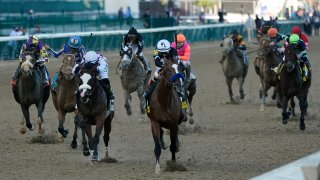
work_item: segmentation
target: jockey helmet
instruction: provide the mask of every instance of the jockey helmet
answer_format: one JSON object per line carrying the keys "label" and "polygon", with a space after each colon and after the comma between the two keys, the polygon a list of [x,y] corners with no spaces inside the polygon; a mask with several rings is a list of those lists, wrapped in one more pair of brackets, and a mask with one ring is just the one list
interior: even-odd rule
{"label": "jockey helmet", "polygon": [[186,40],[185,36],[182,34],[178,34],[177,37],[177,43],[184,43]]}
{"label": "jockey helmet", "polygon": [[30,35],[32,36],[28,36],[28,38],[27,42],[30,44],[36,45],[39,41],[38,37],[34,35]]}
{"label": "jockey helmet", "polygon": [[158,52],[169,52],[170,48],[171,48],[170,46],[170,42],[168,40],[164,39],[160,40],[157,44],[157,48]]}
{"label": "jockey helmet", "polygon": [[268,31],[268,36],[273,38],[276,37],[276,36],[278,32],[276,28],[270,28]]}
{"label": "jockey helmet", "polygon": [[289,44],[297,44],[300,38],[299,37],[297,34],[292,34],[291,36],[290,34],[289,40]]}
{"label": "jockey helmet", "polygon": [[132,41],[134,41],[136,38],[138,34],[137,30],[133,27],[128,31],[128,38]]}
{"label": "jockey helmet", "polygon": [[97,62],[99,59],[100,55],[93,51],[88,51],[84,56],[83,58],[86,64],[87,63],[93,63],[93,64]]}
{"label": "jockey helmet", "polygon": [[76,48],[76,49],[80,47],[81,45],[81,38],[78,36],[72,36],[69,38],[68,45],[72,48]]}
{"label": "jockey helmet", "polygon": [[295,34],[301,34],[301,30],[299,26],[295,26],[293,27],[292,28],[292,33]]}

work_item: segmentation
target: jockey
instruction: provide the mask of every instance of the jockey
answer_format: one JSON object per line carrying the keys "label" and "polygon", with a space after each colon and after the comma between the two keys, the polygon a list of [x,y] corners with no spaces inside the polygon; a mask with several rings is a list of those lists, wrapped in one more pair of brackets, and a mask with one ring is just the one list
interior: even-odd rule
{"label": "jockey", "polygon": [[[46,47],[51,51],[55,58],[57,58],[62,54],[71,54],[75,55],[76,60],[75,64],[74,69],[77,68],[77,71],[74,70],[76,73],[79,69],[79,65],[85,53],[85,49],[83,45],[81,43],[81,38],[78,36],[71,36],[66,44],[64,44],[58,52],[54,51],[50,47]],[[60,73],[56,73],[52,80],[52,88],[58,87],[57,86],[57,81],[59,74]]]}
{"label": "jockey", "polygon": [[114,104],[114,100],[115,98],[111,89],[111,86],[108,75],[108,62],[107,58],[93,51],[88,51],[83,57],[81,64],[89,63],[93,63],[94,64],[98,63],[99,65],[97,68],[97,70],[99,74],[100,81],[101,81],[103,86],[102,86],[105,91],[107,96],[108,96],[109,102],[109,110],[110,112],[114,112],[115,109]]}
{"label": "jockey", "polygon": [[[268,31],[268,36],[270,37],[271,43],[272,41],[276,41],[280,42],[282,39],[282,35],[279,33],[278,32],[276,28],[270,28]],[[285,42],[286,44],[286,40],[283,45],[280,46],[278,43],[274,46],[275,53],[280,56],[283,57],[285,48],[284,47]]]}
{"label": "jockey", "polygon": [[[180,60],[180,61],[185,67],[190,66],[190,71],[186,71],[186,82],[189,82],[190,80],[190,75],[192,79],[195,79],[195,77],[192,73],[191,66],[190,57],[191,53],[191,49],[189,43],[186,42],[186,39],[184,35],[182,34],[178,34],[176,38],[177,38],[176,41],[171,44],[171,47],[176,48],[178,56]],[[177,41],[177,45],[176,43]]]}
{"label": "jockey", "polygon": [[[276,40],[270,43],[271,46],[274,46],[273,45],[281,40],[285,40],[288,44],[295,47],[296,52],[297,56],[300,61],[300,66],[303,71],[303,80],[305,81],[308,76],[308,66],[310,69],[310,64],[308,59],[306,46],[303,40],[301,40],[299,36],[297,34],[285,35],[281,35],[278,33]],[[280,68],[283,63],[284,62],[281,62],[278,67],[274,68],[274,70],[278,75],[280,72]]]}
{"label": "jockey", "polygon": [[152,85],[154,81],[157,81],[159,76],[159,71],[160,73],[162,69],[165,62],[165,59],[177,59],[178,57],[176,50],[176,49],[171,46],[170,48],[170,42],[164,38],[157,43],[157,48],[154,52],[153,58],[156,66],[156,68],[153,79],[150,80],[150,85]]}
{"label": "jockey", "polygon": [[[235,30],[234,29],[231,33],[231,37],[233,40],[234,48],[236,51],[238,56],[239,56],[243,59],[244,69],[247,70],[248,68],[249,63],[248,60],[246,50],[247,48],[245,42],[243,40],[242,36],[238,34],[239,33]],[[222,63],[223,63],[226,58],[225,54],[219,62]]]}
{"label": "jockey", "polygon": [[296,34],[299,35],[300,39],[303,40],[306,46],[307,52],[309,49],[308,38],[304,32],[303,34],[299,26],[295,26],[293,27],[292,28],[292,34]]}
{"label": "jockey", "polygon": [[40,42],[37,36],[33,35],[30,36],[29,35],[27,41],[23,44],[21,49],[19,58],[20,62],[20,64],[16,70],[16,71],[12,78],[11,83],[11,84],[15,86],[17,81],[19,72],[20,66],[22,62],[22,58],[21,56],[24,52],[28,51],[29,52],[33,52],[35,56],[36,61],[35,66],[37,66],[41,72],[42,77],[44,86],[48,86],[49,84],[49,74],[45,66],[46,63],[49,62],[48,55],[45,46],[42,42]]}
{"label": "jockey", "polygon": [[[142,50],[143,52],[143,47],[144,43],[141,34],[137,32],[137,30],[133,27],[132,27],[125,36],[122,43],[123,45],[124,46],[131,45],[133,49],[136,48],[138,49],[135,55],[141,62],[144,66],[144,69],[148,75],[149,73],[150,75],[151,71],[150,64],[149,63],[145,58],[143,55]],[[122,58],[123,54],[122,50],[120,50],[120,51],[120,55]]]}

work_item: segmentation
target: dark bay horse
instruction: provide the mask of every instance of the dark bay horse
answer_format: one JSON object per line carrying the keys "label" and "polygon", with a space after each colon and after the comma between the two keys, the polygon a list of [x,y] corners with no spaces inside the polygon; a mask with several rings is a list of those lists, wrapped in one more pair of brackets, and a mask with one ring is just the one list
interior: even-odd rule
{"label": "dark bay horse", "polygon": [[38,120],[37,122],[39,134],[44,134],[45,130],[41,127],[43,122],[43,112],[45,108],[45,105],[50,95],[50,86],[43,87],[43,82],[40,70],[35,65],[36,60],[34,57],[33,53],[29,52],[25,52],[22,56],[22,61],[20,66],[19,77],[16,86],[13,86],[12,89],[14,96],[15,100],[20,104],[24,117],[20,123],[20,131],[23,135],[26,131],[24,124],[24,120],[26,123],[26,127],[33,131],[34,128],[32,124],[31,125],[30,118],[29,109],[31,105],[35,104],[38,112]]}
{"label": "dark bay horse", "polygon": [[280,56],[276,55],[277,54],[273,51],[272,47],[269,46],[270,40],[269,38],[261,38],[260,43],[260,50],[258,53],[259,63],[258,68],[259,66],[258,72],[260,73],[256,73],[259,75],[261,83],[260,95],[261,99],[261,104],[260,111],[264,111],[265,104],[265,100],[268,95],[267,92],[271,87],[274,87],[273,96],[272,94],[272,99],[277,99],[278,105],[280,100],[279,95],[277,89],[277,84],[278,82],[276,73],[272,70],[273,68],[278,66],[278,65],[282,60]]}
{"label": "dark bay horse", "polygon": [[[51,89],[52,98],[54,106],[58,113],[58,117],[59,121],[58,131],[61,133],[64,138],[66,138],[68,133],[68,130],[64,128],[65,117],[67,113],[74,112],[75,112],[76,98],[75,92],[76,92],[78,88],[79,78],[78,76],[74,76],[72,70],[75,64],[75,56],[72,54],[66,54],[63,58],[63,62],[58,74],[58,77],[57,81],[58,85],[55,89]],[[75,124],[75,128],[74,132],[73,139],[71,146],[72,148],[76,148],[77,144],[76,140],[77,138],[77,134],[78,124]],[[78,123],[77,119],[74,121]],[[76,114],[75,118],[78,118]]]}
{"label": "dark bay horse", "polygon": [[223,42],[223,46],[225,47],[223,51],[223,56],[226,56],[226,60],[222,63],[222,67],[224,74],[225,75],[228,88],[228,90],[231,102],[234,102],[232,88],[232,82],[235,77],[237,79],[239,83],[239,87],[240,99],[244,99],[245,95],[243,88],[244,81],[247,74],[247,71],[244,70],[244,66],[243,59],[242,59],[238,56],[236,51],[234,47],[233,41],[230,37],[226,37]]}
{"label": "dark bay horse", "polygon": [[280,92],[280,97],[282,97],[282,117],[283,124],[287,124],[291,113],[287,111],[288,106],[288,102],[291,98],[291,107],[293,111],[295,105],[293,99],[295,95],[299,100],[299,104],[301,113],[299,126],[300,130],[305,130],[305,124],[304,122],[307,111],[308,103],[307,101],[308,91],[311,85],[311,70],[309,71],[307,80],[303,83],[302,78],[301,71],[299,63],[300,63],[295,52],[295,48],[292,46],[288,46],[285,50],[285,63],[283,68],[280,73],[280,80],[279,84]]}
{"label": "dark bay horse", "polygon": [[161,147],[164,148],[163,141],[163,134],[162,127],[170,130],[170,139],[171,141],[170,150],[172,154],[172,161],[174,162],[176,159],[175,153],[178,152],[180,144],[178,138],[178,126],[182,121],[185,118],[183,114],[181,101],[179,96],[176,90],[182,92],[183,75],[179,73],[178,67],[177,60],[166,60],[160,79],[151,96],[150,103],[150,111],[146,112],[148,116],[151,121],[151,127],[155,146],[154,151],[156,158],[156,162],[155,173],[160,174],[160,168],[159,161],[161,153]]}
{"label": "dark bay horse", "polygon": [[[80,74],[80,79],[78,91],[77,96],[77,105],[78,109],[79,125],[82,129],[83,147],[83,154],[88,157],[90,154],[89,148],[93,151],[92,161],[99,161],[98,153],[98,149],[97,147],[99,143],[99,138],[102,131],[104,128],[104,142],[106,149],[105,159],[109,159],[108,150],[109,135],[111,131],[111,124],[113,117],[113,112],[107,118],[106,115],[108,110],[107,103],[107,96],[102,86],[101,82],[97,78],[98,74],[97,69],[98,63],[94,64],[90,63],[86,63],[81,69]],[[91,125],[96,125],[94,137],[92,135]],[[85,134],[87,135],[89,143],[89,147],[88,149],[88,145]]]}
{"label": "dark bay horse", "polygon": [[130,103],[131,99],[132,101],[131,93],[137,91],[138,96],[140,101],[140,110],[142,114],[145,114],[145,99],[143,96],[144,91],[150,77],[150,74],[148,78],[147,75],[138,61],[137,59],[138,58],[133,56],[137,50],[138,49],[133,49],[129,46],[123,46],[122,49],[123,53],[124,53],[121,59],[121,65],[122,73],[120,77],[121,79],[122,86],[124,90],[125,106],[128,115],[132,114]]}

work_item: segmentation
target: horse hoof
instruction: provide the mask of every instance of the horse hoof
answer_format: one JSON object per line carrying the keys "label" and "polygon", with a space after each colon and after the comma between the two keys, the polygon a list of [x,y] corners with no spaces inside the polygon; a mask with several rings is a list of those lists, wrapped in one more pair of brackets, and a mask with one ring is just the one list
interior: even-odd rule
{"label": "horse hoof", "polygon": [[85,148],[87,149],[83,149],[83,155],[85,156],[89,156],[90,154],[90,153],[89,149]]}
{"label": "horse hoof", "polygon": [[194,124],[194,120],[191,116],[189,119],[189,123],[190,125]]}
{"label": "horse hoof", "polygon": [[91,161],[94,162],[98,162],[99,160],[98,156],[92,156],[92,157]]}
{"label": "horse hoof", "polygon": [[34,129],[34,126],[30,123],[31,124],[27,124],[26,127],[31,131],[35,130]]}
{"label": "horse hoof", "polygon": [[240,97],[241,100],[243,100],[245,96],[245,94],[241,94]]}
{"label": "horse hoof", "polygon": [[79,146],[78,145],[77,141],[75,141],[73,140],[71,144],[71,146],[74,150],[75,149]]}
{"label": "horse hoof", "polygon": [[305,130],[306,126],[305,128],[305,123],[300,123],[299,128],[300,126],[300,130]]}
{"label": "horse hoof", "polygon": [[132,112],[131,111],[127,111],[127,115],[130,116],[132,115]]}
{"label": "horse hoof", "polygon": [[68,134],[69,130],[67,129],[58,128],[58,130],[63,137],[64,138],[66,138]]}
{"label": "horse hoof", "polygon": [[284,125],[288,123],[288,120],[287,119],[283,119],[282,122]]}
{"label": "horse hoof", "polygon": [[45,129],[41,128],[43,129],[39,129],[39,134],[43,135],[44,133],[45,135]]}

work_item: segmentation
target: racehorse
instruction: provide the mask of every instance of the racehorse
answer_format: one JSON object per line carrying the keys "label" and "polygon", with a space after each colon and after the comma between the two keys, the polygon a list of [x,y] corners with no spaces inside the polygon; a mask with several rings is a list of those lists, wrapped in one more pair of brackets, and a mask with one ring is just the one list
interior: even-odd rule
{"label": "racehorse", "polygon": [[[80,71],[80,79],[79,86],[77,94],[77,104],[79,121],[79,125],[82,130],[83,146],[83,153],[86,157],[90,155],[89,149],[93,151],[92,161],[99,161],[98,154],[98,150],[99,138],[103,128],[104,128],[104,136],[103,136],[106,149],[105,159],[109,159],[108,150],[109,135],[111,131],[111,124],[113,117],[113,113],[106,117],[107,111],[108,111],[107,96],[102,86],[102,83],[98,80],[97,76],[98,74],[97,69],[98,63],[94,64],[90,63],[85,63]],[[91,125],[96,125],[95,135],[92,137]],[[85,134],[87,135],[89,143],[89,147],[88,149],[88,145]]]}
{"label": "racehorse", "polygon": [[140,110],[142,114],[145,114],[145,99],[143,96],[144,91],[150,77],[150,75],[147,76],[139,62],[138,63],[137,57],[133,56],[137,50],[138,49],[133,49],[129,46],[124,46],[122,47],[123,55],[121,59],[121,65],[122,73],[120,77],[123,89],[124,89],[125,107],[128,115],[132,114],[130,103],[131,99],[132,101],[131,93],[137,91],[138,96],[140,101]]}
{"label": "racehorse", "polygon": [[[72,54],[66,54],[63,58],[63,63],[59,71],[57,81],[58,85],[55,89],[51,89],[52,98],[54,106],[58,113],[58,117],[59,121],[58,131],[61,133],[64,138],[66,138],[68,133],[68,130],[64,128],[65,117],[67,113],[74,112],[75,112],[76,98],[75,93],[77,90],[79,81],[79,77],[74,75],[72,71],[75,64],[75,56]],[[75,124],[75,128],[74,132],[73,139],[71,146],[72,148],[76,148],[77,144],[76,140],[77,138],[77,134],[78,124]],[[74,121],[78,123],[77,119]],[[78,118],[76,114],[75,118]]]}
{"label": "racehorse", "polygon": [[35,103],[38,113],[38,119],[37,123],[38,127],[38,131],[40,134],[44,134],[45,130],[41,127],[43,122],[43,112],[45,108],[45,105],[50,95],[50,86],[43,87],[43,83],[42,76],[40,71],[36,65],[36,60],[32,52],[26,52],[21,55],[22,61],[20,64],[19,76],[16,86],[13,86],[12,89],[15,99],[21,106],[24,118],[20,123],[20,131],[23,135],[26,131],[24,124],[25,119],[27,129],[33,130],[34,128],[30,121],[29,107]]}
{"label": "racehorse", "polygon": [[300,130],[305,130],[305,124],[304,122],[307,111],[308,104],[307,99],[308,91],[311,85],[311,70],[309,71],[307,80],[304,83],[302,80],[301,69],[299,63],[300,63],[295,52],[295,48],[293,46],[289,46],[285,48],[285,63],[283,68],[280,73],[280,81],[279,85],[280,89],[280,95],[282,98],[282,120],[283,124],[287,124],[291,113],[287,111],[288,103],[289,99],[291,99],[292,110],[294,110],[294,103],[293,99],[295,95],[299,100],[299,104],[301,113],[299,126]]}
{"label": "racehorse", "polygon": [[222,63],[222,69],[226,78],[227,86],[228,86],[228,90],[231,102],[234,102],[232,88],[232,82],[235,77],[237,79],[239,83],[239,87],[240,99],[243,99],[245,96],[244,89],[243,91],[243,86],[247,72],[245,69],[244,63],[242,58],[237,55],[237,53],[234,47],[233,40],[229,37],[225,37],[223,43],[223,45],[225,48],[222,53],[223,53],[223,56],[226,56],[226,60]]}
{"label": "racehorse", "polygon": [[260,111],[264,111],[265,103],[265,98],[268,96],[267,91],[272,87],[274,87],[273,96],[272,94],[272,99],[276,99],[277,97],[278,106],[280,102],[280,100],[279,95],[277,91],[277,82],[278,82],[276,73],[272,70],[275,67],[282,61],[281,57],[278,56],[269,45],[270,41],[268,38],[261,38],[260,43],[260,50],[258,54],[259,61],[256,61],[260,64],[258,66],[259,68],[257,74],[259,75],[261,83],[260,96],[261,100],[261,104]]}
{"label": "racehorse", "polygon": [[154,151],[156,158],[156,162],[155,173],[160,174],[160,169],[159,160],[161,153],[161,148],[165,149],[165,146],[163,142],[163,134],[162,127],[170,130],[170,139],[171,141],[170,150],[172,154],[172,161],[174,162],[176,159],[175,153],[179,151],[180,144],[178,138],[178,126],[185,118],[182,109],[182,104],[179,96],[177,92],[182,92],[182,85],[184,77],[180,72],[178,68],[177,60],[168,60],[164,63],[164,67],[161,73],[160,79],[151,96],[149,106],[150,109],[146,112],[151,122],[151,126],[155,147]]}

